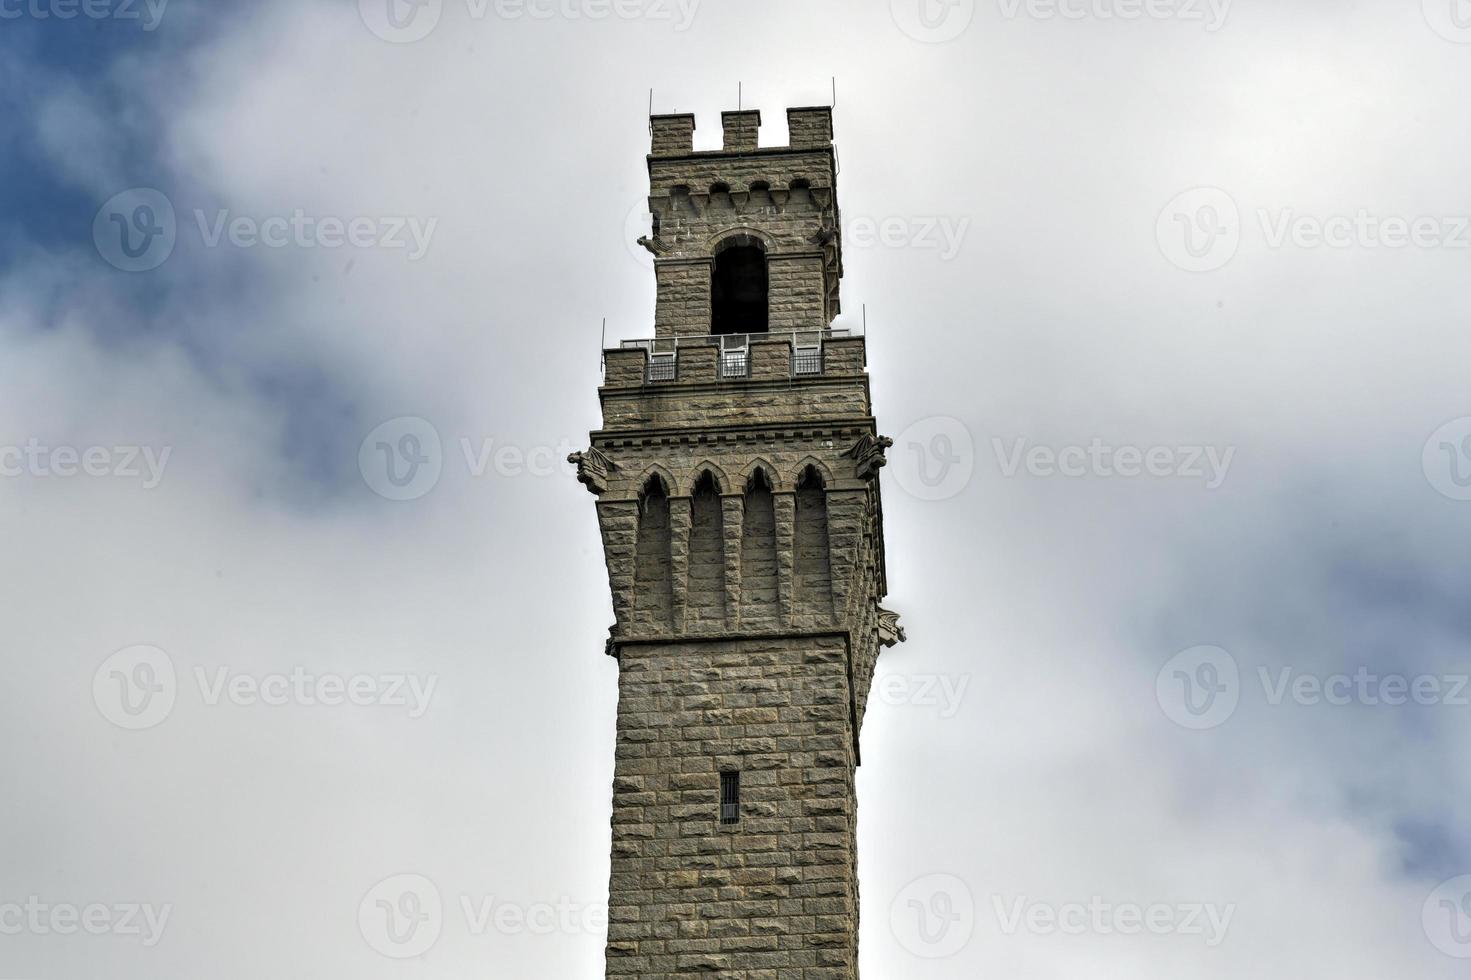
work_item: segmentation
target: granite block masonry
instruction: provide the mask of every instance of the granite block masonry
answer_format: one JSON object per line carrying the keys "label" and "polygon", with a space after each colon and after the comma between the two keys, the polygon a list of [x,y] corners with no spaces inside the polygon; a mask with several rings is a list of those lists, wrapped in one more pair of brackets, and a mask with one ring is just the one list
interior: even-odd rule
{"label": "granite block masonry", "polygon": [[648,163],[652,233],[639,241],[653,256],[657,293],[654,336],[604,351],[603,420],[588,449],[571,457],[596,504],[615,617],[605,649],[620,664],[606,977],[648,980],[699,975],[750,980],[856,980],[858,931],[855,774],[872,673],[880,649],[904,639],[895,614],[880,606],[887,590],[879,473],[891,441],[879,435],[872,415],[863,338],[836,329],[842,256],[830,107],[789,108],[789,146],[760,147],[758,110],[723,113],[723,148],[695,152],[693,115],[653,115]]}

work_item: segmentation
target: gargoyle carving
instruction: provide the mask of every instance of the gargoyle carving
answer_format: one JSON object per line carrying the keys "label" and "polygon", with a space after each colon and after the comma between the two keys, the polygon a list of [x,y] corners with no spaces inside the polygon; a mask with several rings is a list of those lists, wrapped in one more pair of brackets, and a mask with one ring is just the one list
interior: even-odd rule
{"label": "gargoyle carving", "polygon": [[640,236],[636,241],[653,255],[660,256],[665,254],[670,251],[669,246],[656,238],[651,238],[648,236]]}
{"label": "gargoyle carving", "polygon": [[872,479],[876,477],[878,469],[886,464],[885,450],[893,445],[893,440],[885,436],[873,436],[866,433],[844,455],[855,460],[855,475],[861,479]]}
{"label": "gargoyle carving", "polygon": [[571,453],[567,458],[569,463],[577,464],[577,480],[582,483],[595,495],[599,495],[607,490],[609,473],[619,467],[605,454],[594,447],[584,451]]}
{"label": "gargoyle carving", "polygon": [[891,647],[907,639],[904,629],[898,623],[900,617],[898,613],[879,607],[877,609],[878,617],[877,632],[879,642],[885,647]]}

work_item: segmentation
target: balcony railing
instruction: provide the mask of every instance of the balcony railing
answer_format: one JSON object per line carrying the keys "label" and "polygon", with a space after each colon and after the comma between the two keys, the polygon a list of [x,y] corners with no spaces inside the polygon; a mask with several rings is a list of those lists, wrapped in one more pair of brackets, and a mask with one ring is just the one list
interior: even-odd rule
{"label": "balcony railing", "polygon": [[822,375],[823,371],[823,345],[826,340],[852,336],[846,329],[820,329],[743,334],[702,335],[664,338],[651,338],[621,341],[620,347],[624,349],[645,349],[648,353],[646,376],[648,382],[673,381],[678,377],[677,361],[680,348],[719,346],[719,377],[723,379],[746,378],[750,373],[750,346],[753,341],[788,340],[792,350],[791,371],[792,376]]}

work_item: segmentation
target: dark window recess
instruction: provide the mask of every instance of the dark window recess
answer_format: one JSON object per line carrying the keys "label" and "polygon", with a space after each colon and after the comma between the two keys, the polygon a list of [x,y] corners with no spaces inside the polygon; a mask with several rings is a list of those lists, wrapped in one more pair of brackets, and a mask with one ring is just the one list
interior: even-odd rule
{"label": "dark window recess", "polygon": [[740,816],[740,773],[736,771],[721,771],[720,776],[721,797],[720,818],[721,824],[735,824],[739,822]]}
{"label": "dark window recess", "polygon": [[768,280],[766,258],[761,248],[754,245],[739,245],[725,248],[716,257],[712,283],[712,334],[764,333],[768,331]]}

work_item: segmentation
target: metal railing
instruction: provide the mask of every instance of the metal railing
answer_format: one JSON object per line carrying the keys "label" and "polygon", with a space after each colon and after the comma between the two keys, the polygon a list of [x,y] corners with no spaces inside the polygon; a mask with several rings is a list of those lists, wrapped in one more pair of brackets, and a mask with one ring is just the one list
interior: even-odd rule
{"label": "metal railing", "polygon": [[677,359],[675,353],[659,353],[650,355],[647,367],[647,381],[670,381],[675,380],[677,373]]}
{"label": "metal railing", "polygon": [[823,360],[821,346],[815,347],[794,347],[792,358],[792,374],[797,375],[820,375],[822,371]]}
{"label": "metal railing", "polygon": [[787,339],[792,350],[791,373],[795,376],[821,375],[823,371],[823,345],[826,340],[851,336],[847,329],[822,328],[815,329],[743,334],[700,335],[663,338],[648,338],[620,341],[622,349],[643,349],[649,352],[646,380],[651,382],[676,380],[678,373],[677,368],[678,352],[681,347],[719,346],[719,377],[724,378],[746,378],[750,371],[750,345],[753,340]]}

